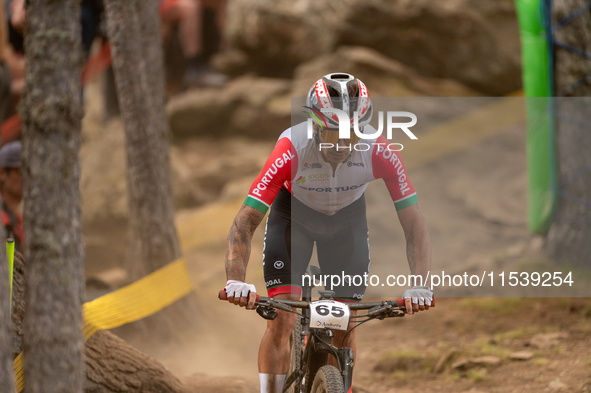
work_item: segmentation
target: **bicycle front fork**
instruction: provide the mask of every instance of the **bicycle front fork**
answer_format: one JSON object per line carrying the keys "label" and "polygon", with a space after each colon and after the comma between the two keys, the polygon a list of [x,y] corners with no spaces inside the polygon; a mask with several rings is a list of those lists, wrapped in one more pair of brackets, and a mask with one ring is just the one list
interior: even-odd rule
{"label": "bicycle front fork", "polygon": [[339,371],[341,372],[343,379],[343,384],[345,389],[345,393],[350,391],[352,383],[353,365],[354,361],[354,354],[353,349],[346,347],[337,349],[337,354],[339,366]]}

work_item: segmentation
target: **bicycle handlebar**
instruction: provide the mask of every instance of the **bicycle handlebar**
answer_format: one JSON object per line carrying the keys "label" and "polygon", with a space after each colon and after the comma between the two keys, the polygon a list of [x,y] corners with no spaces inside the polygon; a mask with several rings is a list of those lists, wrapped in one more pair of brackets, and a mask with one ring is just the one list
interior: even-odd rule
{"label": "bicycle handlebar", "polygon": [[[263,297],[257,294],[255,304],[260,305],[266,305],[260,303],[279,303],[291,307],[305,309],[309,308],[309,302],[284,299],[278,299]],[[403,308],[405,307],[405,303],[404,299],[398,299],[395,301],[386,301],[366,303],[349,303],[348,305],[351,310],[366,310],[374,307],[381,306],[385,304],[389,304],[393,306]],[[228,300],[228,298],[225,290],[220,290],[218,296],[219,300]],[[430,307],[435,307],[435,298],[433,298],[432,303]],[[277,307],[277,304],[273,305]]]}

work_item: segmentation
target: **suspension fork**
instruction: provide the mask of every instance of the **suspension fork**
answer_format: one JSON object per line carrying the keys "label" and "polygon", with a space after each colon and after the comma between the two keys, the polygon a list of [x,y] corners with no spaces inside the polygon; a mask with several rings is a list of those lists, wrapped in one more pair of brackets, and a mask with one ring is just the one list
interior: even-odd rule
{"label": "suspension fork", "polygon": [[352,384],[353,367],[354,359],[354,353],[352,348],[345,347],[337,349],[337,358],[339,366],[339,370],[343,378],[343,383],[345,392],[349,392],[351,388]]}

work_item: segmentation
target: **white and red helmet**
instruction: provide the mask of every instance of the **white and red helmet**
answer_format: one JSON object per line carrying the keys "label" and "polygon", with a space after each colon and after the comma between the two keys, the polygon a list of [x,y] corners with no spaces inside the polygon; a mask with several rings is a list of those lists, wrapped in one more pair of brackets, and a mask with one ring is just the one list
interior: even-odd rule
{"label": "white and red helmet", "polygon": [[[366,86],[362,81],[347,73],[332,73],[324,76],[315,83],[311,88],[307,96],[307,107],[311,108],[319,112],[323,109],[327,109],[336,108],[344,111],[348,114],[352,127],[354,120],[354,113],[358,111],[359,127],[369,124],[373,114],[373,107]],[[323,116],[326,121],[329,128],[338,129],[339,125],[338,117],[333,113],[323,113]]]}

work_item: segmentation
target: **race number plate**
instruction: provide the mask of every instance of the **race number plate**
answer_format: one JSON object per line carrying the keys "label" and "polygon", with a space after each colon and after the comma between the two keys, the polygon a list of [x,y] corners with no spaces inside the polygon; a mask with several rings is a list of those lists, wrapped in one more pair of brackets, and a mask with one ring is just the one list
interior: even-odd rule
{"label": "race number plate", "polygon": [[350,309],[346,304],[329,300],[321,300],[310,303],[310,327],[320,329],[325,328],[337,330],[347,330],[350,317]]}

